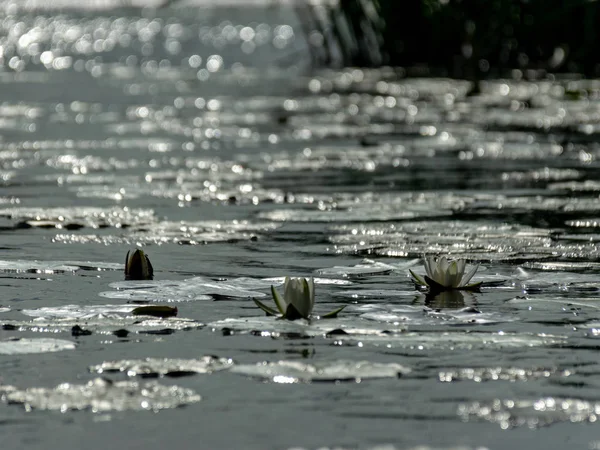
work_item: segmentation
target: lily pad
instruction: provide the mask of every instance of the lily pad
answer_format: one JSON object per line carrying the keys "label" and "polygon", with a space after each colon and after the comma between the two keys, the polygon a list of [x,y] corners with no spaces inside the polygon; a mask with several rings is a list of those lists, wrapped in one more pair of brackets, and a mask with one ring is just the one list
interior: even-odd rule
{"label": "lily pad", "polygon": [[393,270],[393,268],[382,265],[381,267],[374,264],[358,264],[358,265],[346,267],[347,266],[336,266],[317,270],[317,274],[328,276],[340,276],[350,278],[359,278],[380,275],[389,275]]}
{"label": "lily pad", "polygon": [[[596,271],[600,270],[600,263],[594,262],[559,262],[545,261],[543,262],[532,262],[523,264],[523,267],[527,269],[532,269],[544,271],[570,271],[574,272],[589,271]],[[599,239],[600,235],[598,235]]]}
{"label": "lily pad", "polygon": [[74,326],[78,326],[95,333],[110,335],[114,334],[121,335],[130,333],[151,334],[170,334],[176,331],[198,329],[204,327],[203,323],[190,319],[173,317],[167,318],[144,318],[148,316],[134,316],[124,317],[116,315],[111,317],[73,318],[69,317],[61,318],[50,318],[40,317],[30,321],[0,320],[0,326],[21,331],[27,331],[45,333],[71,332]]}
{"label": "lily pad", "polygon": [[[335,246],[335,251],[343,253],[369,252],[370,254],[391,257],[397,256],[401,257],[437,254],[446,254],[475,261],[504,261],[521,260],[528,261],[536,259],[553,257],[551,232],[545,229],[495,223],[490,221],[440,220],[426,222],[418,220],[414,221],[344,225],[332,226],[330,240]],[[473,202],[472,197],[467,201],[465,196],[465,202]]]}
{"label": "lily pad", "polygon": [[[332,285],[336,286],[343,285],[349,285],[353,284],[351,281],[342,279],[322,278],[317,277],[312,279],[316,285]],[[269,289],[271,285],[277,286],[284,284],[285,278],[287,277],[274,277],[270,278],[266,278],[261,280],[248,279],[250,278],[244,280],[252,280],[252,282],[256,282],[261,283],[261,286],[266,284]]]}
{"label": "lily pad", "polygon": [[143,281],[128,281],[111,283],[110,286],[117,289],[117,291],[106,291],[98,294],[103,297],[133,300],[140,300],[160,302],[174,302],[204,300],[212,300],[214,296],[233,298],[242,298],[265,297],[266,293],[250,290],[254,288],[268,288],[271,284],[263,281],[243,278],[218,281],[204,277],[195,277],[180,281],[165,280]]}
{"label": "lily pad", "polygon": [[348,381],[359,382],[364,379],[375,378],[395,378],[410,371],[410,369],[399,364],[391,363],[387,364],[364,361],[354,361],[338,360],[307,363],[296,361],[263,362],[255,364],[237,365],[231,368],[231,372],[269,380],[278,383],[291,383],[325,381]]}
{"label": "lily pad", "polygon": [[103,228],[108,227],[121,228],[138,224],[145,224],[155,222],[153,210],[143,209],[87,207],[72,207],[40,208],[15,207],[0,209],[0,217],[6,217],[32,227],[67,229],[76,229],[84,227],[93,228]]}
{"label": "lily pad", "polygon": [[82,319],[119,317],[130,314],[136,307],[135,305],[65,305],[54,307],[43,307],[35,309],[25,309],[20,312],[28,316],[42,318],[49,320],[66,318],[73,319]]}
{"label": "lily pad", "polygon": [[258,316],[260,317],[229,318],[207,324],[214,329],[226,329],[255,334],[262,336],[274,337],[285,336],[299,336],[310,337],[325,336],[333,330],[340,331],[347,335],[353,336],[376,335],[384,335],[380,325],[366,321],[360,321],[355,318],[344,317],[329,319],[310,319],[312,320],[299,319],[294,321],[284,320],[274,317]]}
{"label": "lily pad", "polygon": [[18,354],[43,353],[56,352],[66,350],[72,350],[76,348],[76,344],[74,342],[66,340],[50,338],[16,338],[12,339],[0,341],[0,354],[11,355]]}
{"label": "lily pad", "polygon": [[341,290],[332,293],[332,297],[338,298],[357,299],[374,299],[381,298],[379,299],[402,298],[415,298],[415,290],[375,289],[350,289],[348,290]]}
{"label": "lily pad", "polygon": [[147,410],[157,412],[161,410],[179,407],[200,401],[201,397],[192,390],[176,386],[164,386],[155,382],[143,383],[132,381],[113,382],[102,378],[96,378],[83,385],[64,383],[54,388],[31,388],[9,392],[4,395],[5,400],[9,403],[23,404],[26,409],[54,410],[64,412],[71,410],[89,410],[96,413],[101,412],[136,410]]}
{"label": "lily pad", "polygon": [[199,373],[206,374],[231,368],[234,364],[232,359],[226,358],[220,358],[212,356],[205,356],[199,359],[146,358],[141,360],[130,360],[110,361],[90,367],[90,371],[98,374],[114,372],[122,372],[130,376],[154,377],[163,376],[169,376],[174,377]]}
{"label": "lily pad", "polygon": [[532,380],[543,379],[553,376],[568,377],[573,373],[567,370],[560,371],[556,368],[544,369],[527,369],[515,367],[477,367],[473,368],[467,368],[449,369],[439,372],[439,380],[443,382],[470,381],[478,382],[495,381],[507,381],[511,382],[522,381],[524,382]]}
{"label": "lily pad", "polygon": [[386,263],[375,261],[368,259],[364,259],[361,263],[353,266],[336,266],[317,270],[316,272],[321,275],[330,276],[340,276],[350,278],[358,278],[381,275],[386,275],[391,273],[394,271],[402,271],[416,264],[421,260],[417,259],[412,259],[407,261],[396,263]]}
{"label": "lily pad", "polygon": [[[190,245],[217,242],[229,242],[250,240],[258,235],[272,231],[281,225],[266,221],[255,222],[246,220],[213,220],[211,221],[197,221],[193,222],[179,221],[167,222],[169,221],[158,222],[149,226],[132,227],[131,232],[138,242],[147,243],[156,242],[159,238],[161,242]],[[161,190],[161,196],[165,192]]]}
{"label": "lily pad", "polygon": [[178,309],[173,307],[167,306],[160,305],[156,306],[141,306],[134,309],[130,312],[135,316],[144,315],[158,317],[172,317],[177,315]]}
{"label": "lily pad", "polygon": [[518,281],[516,283],[523,291],[531,293],[559,291],[560,292],[594,292],[600,290],[600,282],[595,274],[575,274],[571,272],[547,271],[549,272],[527,272],[521,269],[517,274]]}
{"label": "lily pad", "polygon": [[76,265],[67,265],[61,262],[43,261],[12,260],[2,260],[0,263],[0,272],[6,272],[21,273],[25,272],[50,274],[55,273],[74,272],[80,269],[80,267]]}
{"label": "lily pad", "polygon": [[431,308],[423,305],[396,305],[374,304],[361,305],[355,309],[359,311],[365,311],[359,317],[384,324],[408,326],[425,325],[456,324],[489,324],[515,320],[509,317],[504,317],[495,311],[491,312],[482,312],[471,306],[466,306],[463,302],[461,306],[453,305],[446,309]]}
{"label": "lily pad", "polygon": [[411,349],[420,351],[431,350],[457,349],[470,350],[480,348],[516,348],[561,345],[565,343],[567,338],[560,336],[539,334],[511,333],[497,332],[499,333],[471,332],[388,332],[362,336],[351,334],[347,335],[341,334],[333,337],[338,343],[353,346],[357,345],[361,347],[365,344],[370,344],[376,346],[384,346],[388,348],[398,348]]}
{"label": "lily pad", "polygon": [[597,416],[600,409],[600,402],[595,402],[572,398],[543,397],[538,399],[526,400],[521,399],[509,400],[477,401],[460,405],[457,413],[464,422],[479,421],[484,421],[497,424],[503,429],[522,427],[534,429],[548,426],[553,424],[566,422],[570,423],[587,422],[592,423],[597,421]]}

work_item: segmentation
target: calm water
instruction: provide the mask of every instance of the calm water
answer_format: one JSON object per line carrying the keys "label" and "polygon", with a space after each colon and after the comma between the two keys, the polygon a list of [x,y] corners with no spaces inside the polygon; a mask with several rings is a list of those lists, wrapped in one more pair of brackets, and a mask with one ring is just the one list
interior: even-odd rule
{"label": "calm water", "polygon": [[[600,448],[600,395],[598,275],[600,82],[569,77],[524,81],[520,75],[481,83],[479,94],[464,80],[414,78],[399,70],[311,70],[306,38],[293,9],[279,6],[226,9],[185,6],[159,9],[25,10],[15,2],[0,2],[0,247],[0,396],[2,449],[161,448],[317,449],[508,448]],[[414,289],[407,268],[422,272],[422,255],[459,255],[480,266],[474,281],[485,281],[481,293],[427,298]],[[287,276],[316,276],[317,314],[348,304],[338,319],[289,322],[264,317],[250,299],[270,302],[269,287]],[[155,267],[154,282],[123,282],[123,260],[128,249],[142,245]],[[163,319],[132,315],[133,308],[148,303],[178,307],[178,317]]]}

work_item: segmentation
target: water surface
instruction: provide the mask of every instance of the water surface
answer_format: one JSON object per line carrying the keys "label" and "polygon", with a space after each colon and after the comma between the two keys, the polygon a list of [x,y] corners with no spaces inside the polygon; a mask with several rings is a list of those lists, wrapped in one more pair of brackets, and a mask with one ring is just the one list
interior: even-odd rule
{"label": "water surface", "polygon": [[[23,9],[15,2],[2,2],[0,29],[2,100],[0,107],[0,285],[0,381],[3,448],[162,448],[169,446],[204,448],[399,448],[513,448],[525,439],[535,448],[597,448],[600,370],[597,357],[600,316],[598,269],[600,82],[571,77],[525,80],[523,74],[482,82],[478,91],[466,80],[416,78],[400,69],[311,70],[307,41],[294,10],[284,6],[220,9],[181,4],[161,9]],[[317,314],[348,304],[338,319],[289,322],[264,317],[251,298],[269,301],[269,285],[280,285],[285,275],[317,277]],[[485,283],[481,293],[428,297],[414,289],[407,269],[421,270],[422,255],[451,254],[481,265],[475,279]],[[155,281],[124,283],[122,269],[127,249],[141,245],[154,263]],[[163,318],[131,315],[134,308],[148,303],[177,307],[177,317]]]}

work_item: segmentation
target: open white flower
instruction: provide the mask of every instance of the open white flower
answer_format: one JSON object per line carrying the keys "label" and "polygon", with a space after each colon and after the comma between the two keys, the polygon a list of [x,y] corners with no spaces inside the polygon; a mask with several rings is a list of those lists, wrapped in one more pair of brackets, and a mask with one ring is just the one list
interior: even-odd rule
{"label": "open white flower", "polygon": [[125,265],[125,280],[149,280],[153,278],[153,268],[147,255],[140,249],[136,249],[134,252],[128,251],[126,256]]}
{"label": "open white flower", "polygon": [[465,274],[466,263],[465,259],[448,260],[446,256],[437,259],[431,256],[424,259],[425,263],[426,277],[421,277],[410,270],[411,275],[416,284],[423,287],[427,287],[431,290],[435,290],[439,291],[452,289],[473,290],[478,290],[482,282],[468,284],[478,269],[478,265],[473,266],[469,272]]}
{"label": "open white flower", "polygon": [[[286,277],[284,284],[284,293],[283,298],[273,286],[271,286],[271,293],[282,319],[295,320],[301,318],[308,319],[311,314],[315,304],[314,287],[314,282],[313,278],[308,279],[304,278],[294,278]],[[254,299],[255,304],[269,315],[278,315],[275,310]],[[344,306],[321,317],[325,318],[333,317],[339,313],[345,306]]]}

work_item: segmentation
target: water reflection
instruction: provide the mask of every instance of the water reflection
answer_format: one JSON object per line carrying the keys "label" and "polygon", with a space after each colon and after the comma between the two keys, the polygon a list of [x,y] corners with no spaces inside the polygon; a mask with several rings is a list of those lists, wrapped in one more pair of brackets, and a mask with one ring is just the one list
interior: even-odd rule
{"label": "water reflection", "polygon": [[476,306],[477,302],[474,294],[457,290],[447,290],[437,293],[426,293],[424,304],[433,309],[455,309],[464,308],[467,303],[470,306]]}

